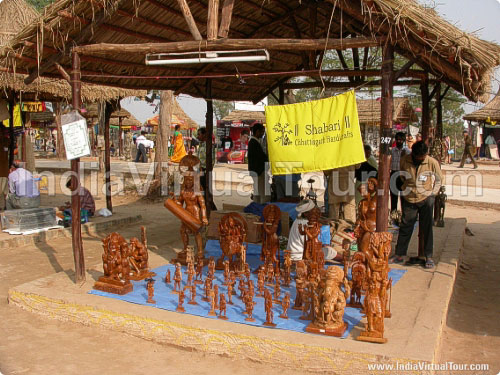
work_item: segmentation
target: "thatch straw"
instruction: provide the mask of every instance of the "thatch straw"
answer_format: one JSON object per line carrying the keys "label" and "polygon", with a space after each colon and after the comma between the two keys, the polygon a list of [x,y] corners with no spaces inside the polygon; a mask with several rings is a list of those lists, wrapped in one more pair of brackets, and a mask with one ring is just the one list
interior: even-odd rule
{"label": "thatch straw", "polygon": [[[381,101],[374,99],[356,99],[357,104],[358,116],[360,124],[379,126],[381,121]],[[413,108],[410,103],[408,98],[394,98],[393,105],[393,122],[406,124],[418,121],[418,119]]]}
{"label": "thatch straw", "polygon": [[500,122],[500,90],[493,99],[482,108],[478,110],[464,116],[464,120],[479,122],[493,121]]}
{"label": "thatch straw", "polygon": [[233,110],[221,120],[224,121],[229,121],[233,122],[242,121],[256,121],[260,122],[264,124],[266,123],[266,120],[264,112],[258,111],[235,110]]}

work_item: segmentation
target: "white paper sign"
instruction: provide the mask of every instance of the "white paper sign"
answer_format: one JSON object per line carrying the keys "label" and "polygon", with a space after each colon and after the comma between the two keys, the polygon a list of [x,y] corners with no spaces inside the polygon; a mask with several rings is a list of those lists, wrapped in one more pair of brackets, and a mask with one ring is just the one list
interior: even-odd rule
{"label": "white paper sign", "polygon": [[70,160],[90,155],[90,150],[87,126],[85,119],[81,119],[64,125],[62,125],[62,132],[66,151],[67,159]]}

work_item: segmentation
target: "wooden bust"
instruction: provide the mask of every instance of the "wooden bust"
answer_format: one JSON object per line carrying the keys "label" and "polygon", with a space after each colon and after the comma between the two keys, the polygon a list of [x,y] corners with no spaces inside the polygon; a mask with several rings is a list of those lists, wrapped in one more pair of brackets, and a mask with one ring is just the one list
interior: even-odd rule
{"label": "wooden bust", "polygon": [[339,337],[343,335],[348,326],[343,320],[344,310],[346,303],[345,295],[341,288],[344,277],[343,269],[333,266],[327,268],[325,280],[317,285],[321,288],[318,292],[319,299],[316,311],[313,320],[306,329],[307,332],[316,333]]}
{"label": "wooden bust", "polygon": [[[234,270],[242,271],[242,249],[246,240],[248,229],[245,219],[239,214],[234,211],[223,216],[220,221],[218,226],[219,234],[219,240],[222,252],[221,256],[217,261],[217,265],[216,269],[223,270],[224,268],[224,259],[227,257]],[[236,261],[233,261],[233,256],[237,257]]]}
{"label": "wooden bust", "polygon": [[277,263],[277,256],[279,249],[279,238],[277,234],[278,227],[281,217],[281,212],[278,206],[273,204],[269,204],[264,207],[263,213],[264,219],[262,227],[262,241],[261,260],[266,264],[270,262]]}

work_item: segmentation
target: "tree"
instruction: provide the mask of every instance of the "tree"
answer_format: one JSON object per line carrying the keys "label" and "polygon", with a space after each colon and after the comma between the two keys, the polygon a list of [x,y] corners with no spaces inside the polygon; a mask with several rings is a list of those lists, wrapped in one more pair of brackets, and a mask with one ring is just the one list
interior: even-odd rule
{"label": "tree", "polygon": [[234,102],[228,101],[217,100],[213,100],[214,112],[217,120],[221,120],[226,116],[232,111],[234,110]]}
{"label": "tree", "polygon": [[55,1],[53,0],[27,0],[27,3],[34,7],[38,12],[41,12],[43,8],[44,8],[48,5],[52,4]]}

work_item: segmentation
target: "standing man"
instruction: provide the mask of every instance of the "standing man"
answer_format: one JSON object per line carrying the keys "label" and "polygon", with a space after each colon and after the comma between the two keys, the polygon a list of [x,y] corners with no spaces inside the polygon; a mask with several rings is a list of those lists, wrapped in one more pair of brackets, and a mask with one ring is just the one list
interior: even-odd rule
{"label": "standing man", "polygon": [[400,161],[402,157],[411,153],[410,149],[404,146],[406,138],[405,134],[402,132],[398,132],[395,136],[395,145],[392,149],[390,181],[391,209],[391,213],[395,212],[398,207],[398,202],[401,190],[401,186],[402,182],[400,176]]}
{"label": "standing man", "polygon": [[10,141],[5,132],[6,130],[3,124],[0,121],[0,210],[6,209],[6,197],[8,193],[8,187],[9,165],[9,147]]}
{"label": "standing man", "polygon": [[470,158],[472,163],[473,163],[473,168],[476,169],[478,168],[477,164],[473,156],[473,152],[475,155],[475,148],[473,145],[473,143],[468,131],[464,130],[463,132],[464,140],[464,150],[460,164],[458,168],[463,168],[467,158],[468,157]]}
{"label": "standing man", "polygon": [[9,193],[6,204],[8,210],[17,209],[38,208],[40,205],[40,193],[31,173],[22,167],[22,163],[16,159],[10,169],[10,172],[8,180],[9,188]]}
{"label": "standing man", "polygon": [[135,162],[139,162],[142,157],[142,162],[145,163],[147,162],[147,157],[146,148],[149,144],[149,141],[145,138],[146,132],[141,130],[141,134],[138,138],[137,136],[135,143],[136,143],[137,151]]}
{"label": "standing man", "polygon": [[261,142],[265,132],[264,126],[260,123],[256,123],[252,128],[252,136],[248,144],[248,169],[253,180],[253,201],[257,203],[266,203],[268,200],[265,194],[266,181],[267,175],[265,166],[268,161],[268,157],[263,148]]}
{"label": "standing man", "polygon": [[413,144],[411,155],[405,155],[401,160],[401,173],[403,181],[402,189],[403,193],[402,206],[402,218],[396,247],[395,254],[391,259],[391,263],[403,263],[414,228],[415,223],[418,217],[424,244],[424,252],[426,259],[425,268],[434,268],[433,255],[433,211],[435,195],[438,193],[443,181],[443,176],[438,161],[428,155],[428,147],[422,140]]}

